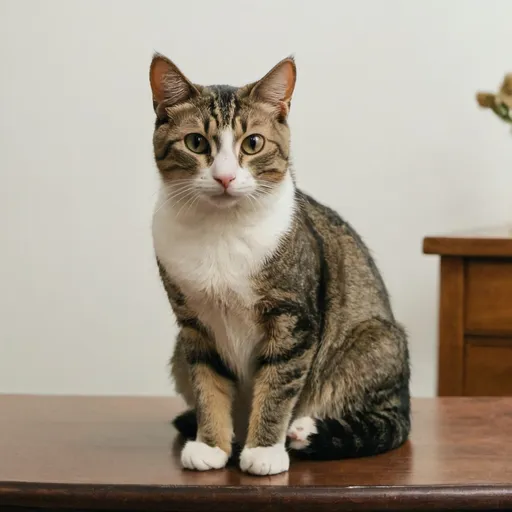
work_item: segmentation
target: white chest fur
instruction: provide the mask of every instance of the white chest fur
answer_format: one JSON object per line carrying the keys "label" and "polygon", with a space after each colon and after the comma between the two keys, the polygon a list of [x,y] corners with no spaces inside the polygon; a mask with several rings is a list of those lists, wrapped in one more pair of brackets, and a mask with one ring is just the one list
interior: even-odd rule
{"label": "white chest fur", "polygon": [[214,333],[218,351],[228,365],[243,379],[249,376],[251,356],[255,346],[262,339],[262,332],[254,320],[254,304],[258,299],[251,284],[251,277],[256,274],[270,255],[276,250],[283,234],[291,228],[294,204],[294,186],[289,175],[272,196],[265,197],[258,207],[249,207],[245,213],[232,214],[228,211],[192,212],[186,216],[178,215],[172,204],[164,204],[165,195],[159,200],[153,222],[153,236],[156,255],[174,281],[180,286],[198,316]]}

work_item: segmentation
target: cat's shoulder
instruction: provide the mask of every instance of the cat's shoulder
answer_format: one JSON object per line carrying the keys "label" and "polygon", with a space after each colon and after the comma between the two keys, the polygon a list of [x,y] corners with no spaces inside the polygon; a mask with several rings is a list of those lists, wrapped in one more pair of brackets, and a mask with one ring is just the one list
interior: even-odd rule
{"label": "cat's shoulder", "polygon": [[312,196],[297,188],[296,193],[296,199],[299,206],[299,212],[304,216],[313,222],[322,220],[329,225],[341,227],[348,226],[346,222],[335,210],[313,198]]}
{"label": "cat's shoulder", "polygon": [[355,228],[333,209],[315,199],[310,195],[298,189],[297,188],[296,195],[297,202],[299,205],[299,211],[302,216],[306,226],[312,226],[321,238],[328,239],[332,239],[330,235],[334,234],[338,242],[349,240],[364,252],[369,252],[366,244],[361,236]]}

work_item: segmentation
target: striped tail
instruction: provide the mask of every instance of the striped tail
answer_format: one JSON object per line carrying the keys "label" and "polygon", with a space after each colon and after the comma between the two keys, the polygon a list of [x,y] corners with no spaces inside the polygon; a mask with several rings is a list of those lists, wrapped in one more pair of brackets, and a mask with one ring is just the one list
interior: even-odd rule
{"label": "striped tail", "polygon": [[[401,411],[394,409],[376,411],[362,414],[353,414],[340,420],[334,419],[309,419],[312,426],[309,433],[307,429],[299,426],[299,432],[294,431],[294,423],[290,426],[289,437],[290,452],[299,458],[315,460],[334,460],[375,455],[400,447],[408,438],[410,430],[409,410]],[[298,420],[304,423],[304,418]]]}
{"label": "striped tail", "polygon": [[194,410],[189,410],[177,416],[172,422],[173,425],[178,431],[185,439],[195,440],[197,436],[197,432],[198,428],[196,414]]}

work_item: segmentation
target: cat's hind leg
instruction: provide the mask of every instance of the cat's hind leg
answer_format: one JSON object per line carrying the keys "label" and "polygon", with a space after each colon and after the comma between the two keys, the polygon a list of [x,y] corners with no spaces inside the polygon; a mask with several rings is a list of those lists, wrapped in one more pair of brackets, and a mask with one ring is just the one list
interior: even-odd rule
{"label": "cat's hind leg", "polygon": [[317,420],[309,416],[304,416],[294,420],[291,424],[287,432],[287,439],[289,443],[289,447],[294,450],[301,450],[307,448],[311,442],[310,437],[318,432],[316,425]]}
{"label": "cat's hind leg", "polygon": [[[318,376],[309,383],[306,400],[307,407],[298,408],[298,415],[288,428],[288,442],[291,452],[300,457],[315,459],[337,459],[375,455],[398,447],[407,440],[410,429],[409,369],[406,335],[401,327],[388,320],[374,318],[356,325],[348,334],[344,345],[351,348],[344,351],[328,350],[316,360]],[[316,408],[317,414],[311,414]]]}

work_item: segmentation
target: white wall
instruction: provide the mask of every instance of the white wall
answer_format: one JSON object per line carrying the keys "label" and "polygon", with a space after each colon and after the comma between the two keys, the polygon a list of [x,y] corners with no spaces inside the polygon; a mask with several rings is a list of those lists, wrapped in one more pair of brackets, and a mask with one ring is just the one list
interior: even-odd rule
{"label": "white wall", "polygon": [[153,115],[147,70],[154,49],[171,56],[195,82],[240,84],[260,77],[281,58],[292,52],[296,55],[299,75],[291,120],[295,163],[302,187],[336,208],[357,227],[374,251],[392,293],[396,313],[410,331],[413,366],[413,394],[428,395],[434,393],[437,307],[437,259],[421,255],[422,237],[428,233],[490,225],[512,219],[512,137],[499,121],[476,107],[474,95],[479,88],[496,88],[506,70],[512,71],[511,38],[512,1],[504,0],[378,0],[370,1],[224,0],[212,1],[0,0],[0,392],[125,394],[169,394],[166,363],[173,347],[174,324],[156,273],[149,227],[157,180],[151,149]]}

